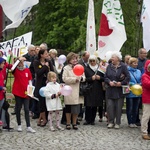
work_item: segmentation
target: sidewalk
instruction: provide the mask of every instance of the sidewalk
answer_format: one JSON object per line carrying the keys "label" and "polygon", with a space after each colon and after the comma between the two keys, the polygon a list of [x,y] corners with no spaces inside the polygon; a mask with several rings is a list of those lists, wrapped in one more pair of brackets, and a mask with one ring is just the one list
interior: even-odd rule
{"label": "sidewalk", "polygon": [[[78,126],[80,130],[76,131],[72,130],[74,129],[69,130],[59,131],[52,132],[47,129],[49,128],[48,124],[44,128],[36,126],[36,120],[31,119],[31,123],[32,127],[36,130],[36,134],[28,133],[27,134],[25,124],[24,117],[22,114],[22,124],[23,132],[17,132],[16,129],[17,125],[15,116],[10,115],[11,119],[11,125],[15,128],[14,132],[10,132],[4,131],[0,134],[0,150],[150,150],[150,141],[146,141],[141,138],[140,127],[131,129],[127,125],[126,115],[124,113],[122,116],[122,122],[121,127],[119,130],[115,129],[107,129],[106,122],[104,121],[100,123],[97,117],[95,126],[90,125],[86,126],[83,125],[83,121],[81,121],[81,125]],[[10,111],[14,111],[11,108]]]}

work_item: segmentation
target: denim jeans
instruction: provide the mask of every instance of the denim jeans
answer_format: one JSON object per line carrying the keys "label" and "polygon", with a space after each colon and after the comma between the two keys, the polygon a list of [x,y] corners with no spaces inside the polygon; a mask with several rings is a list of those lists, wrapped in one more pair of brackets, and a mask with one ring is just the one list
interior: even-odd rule
{"label": "denim jeans", "polygon": [[137,113],[138,115],[138,110],[140,102],[140,97],[136,97],[138,98],[126,98],[126,112],[127,116],[128,124],[135,124],[136,123]]}

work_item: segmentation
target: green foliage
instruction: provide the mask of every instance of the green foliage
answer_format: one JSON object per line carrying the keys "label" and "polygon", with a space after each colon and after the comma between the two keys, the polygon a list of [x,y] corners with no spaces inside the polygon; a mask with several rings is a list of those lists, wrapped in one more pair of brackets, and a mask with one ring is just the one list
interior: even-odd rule
{"label": "green foliage", "polygon": [[[38,5],[34,6],[31,13],[17,30],[17,36],[33,30],[33,44],[38,45],[45,41],[48,44],[49,48],[54,48],[69,51],[79,52],[80,51],[85,50],[86,42],[86,26],[87,20],[88,4],[88,0],[55,0],[51,1],[45,0],[40,0],[40,3]],[[127,35],[127,40],[122,48],[123,55],[128,54],[135,56],[137,55],[137,51],[142,45],[142,35],[141,30],[142,30],[140,22],[140,17],[141,7],[142,3],[138,3],[138,1],[132,0],[120,0],[122,7],[124,18]],[[103,0],[94,0],[95,8],[95,13],[96,31],[96,35],[98,35],[102,6]]]}

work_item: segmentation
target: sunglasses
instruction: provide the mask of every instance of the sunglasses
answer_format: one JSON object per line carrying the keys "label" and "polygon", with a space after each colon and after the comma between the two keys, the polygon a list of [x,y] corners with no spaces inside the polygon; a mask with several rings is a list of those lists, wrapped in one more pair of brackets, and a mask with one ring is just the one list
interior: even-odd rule
{"label": "sunglasses", "polygon": [[95,62],[95,60],[90,60],[90,62]]}

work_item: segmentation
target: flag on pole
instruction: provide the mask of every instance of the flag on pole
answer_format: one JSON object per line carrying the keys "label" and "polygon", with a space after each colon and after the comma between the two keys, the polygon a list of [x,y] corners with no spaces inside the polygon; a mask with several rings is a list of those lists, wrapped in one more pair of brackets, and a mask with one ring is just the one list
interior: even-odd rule
{"label": "flag on pole", "polygon": [[102,12],[100,21],[100,25],[98,37],[98,54],[101,59],[105,59],[105,54],[109,51],[120,51],[120,50],[122,46],[126,40],[127,39],[126,34],[125,28],[123,15],[121,6],[119,0],[105,0],[103,1]]}
{"label": "flag on pole", "polygon": [[32,8],[32,6],[37,5],[35,4],[39,3],[39,0],[0,0],[0,4],[2,7],[5,14],[12,22],[10,25],[6,26],[6,28],[4,30],[12,28],[17,28],[22,22],[28,14]]}
{"label": "flag on pole", "polygon": [[142,11],[141,16],[141,20],[143,28],[143,43],[144,47],[148,52],[150,49],[150,0],[144,0],[143,3]]}
{"label": "flag on pole", "polygon": [[93,0],[89,0],[88,15],[87,22],[87,26],[86,41],[86,51],[90,51],[89,52],[91,55],[95,53],[94,52],[96,51],[96,38],[95,27],[95,23],[94,8],[94,2]]}

